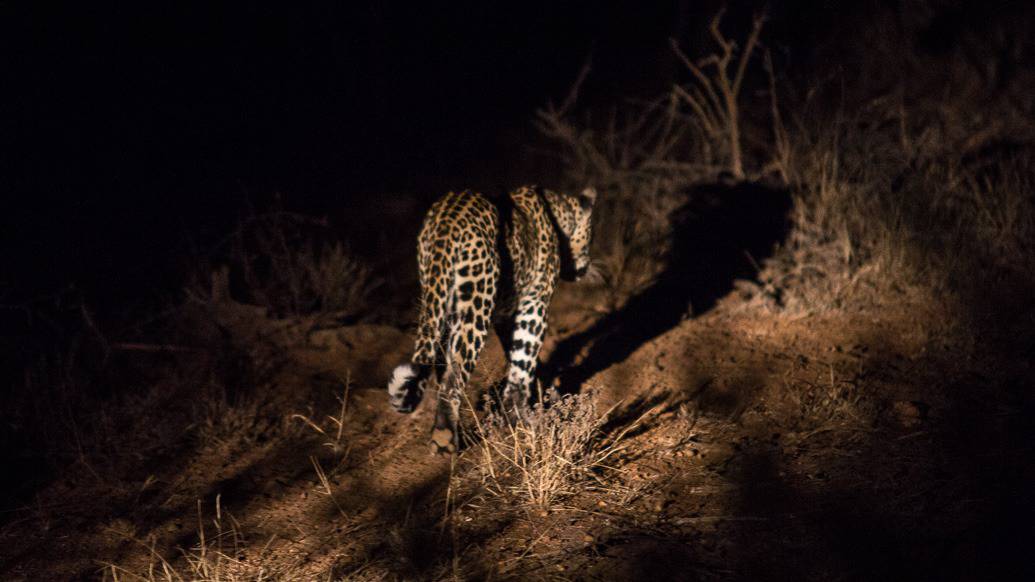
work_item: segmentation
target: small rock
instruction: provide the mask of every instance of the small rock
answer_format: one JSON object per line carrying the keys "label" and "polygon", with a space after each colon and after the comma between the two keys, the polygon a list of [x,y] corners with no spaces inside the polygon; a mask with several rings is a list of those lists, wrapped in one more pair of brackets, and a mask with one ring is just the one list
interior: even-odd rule
{"label": "small rock", "polygon": [[903,401],[895,401],[892,406],[892,410],[899,424],[907,429],[918,425],[926,419],[928,407],[925,403],[917,401]]}

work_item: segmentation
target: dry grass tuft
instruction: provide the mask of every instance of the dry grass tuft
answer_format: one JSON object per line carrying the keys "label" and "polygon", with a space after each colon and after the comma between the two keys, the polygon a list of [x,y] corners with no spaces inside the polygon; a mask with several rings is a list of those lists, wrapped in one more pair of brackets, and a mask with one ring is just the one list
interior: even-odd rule
{"label": "dry grass tuft", "polygon": [[609,435],[603,430],[610,414],[598,414],[595,403],[589,395],[565,396],[549,408],[536,407],[525,421],[514,424],[492,415],[479,425],[479,442],[465,454],[463,460],[470,465],[469,480],[475,480],[482,490],[493,496],[509,500],[518,505],[529,505],[541,510],[548,510],[565,499],[582,491],[606,488],[606,474],[617,470],[614,465],[617,455],[624,449],[623,437],[635,427],[635,423]]}
{"label": "dry grass tuft", "polygon": [[803,439],[824,432],[869,430],[873,423],[874,413],[871,405],[864,397],[863,392],[856,383],[848,379],[837,378],[834,368],[830,367],[829,376],[821,381],[811,382],[800,379],[787,384],[782,394],[789,402],[791,408],[783,421]]}
{"label": "dry grass tuft", "polygon": [[322,446],[329,448],[334,454],[342,456],[342,463],[347,459],[351,447],[343,443],[343,433],[346,423],[346,417],[348,413],[348,401],[351,388],[351,373],[347,373],[343,383],[343,390],[341,395],[336,397],[340,405],[338,416],[326,415],[326,420],[328,424],[326,429],[306,415],[297,413],[292,415],[291,419],[300,420],[323,438]]}
{"label": "dry grass tuft", "polygon": [[257,582],[268,580],[297,579],[300,565],[283,559],[275,561],[268,556],[266,551],[274,539],[270,540],[257,554],[248,550],[248,545],[240,530],[240,525],[230,514],[222,510],[219,496],[216,497],[215,515],[208,527],[203,516],[202,505],[198,500],[198,537],[195,545],[189,548],[181,548],[179,558],[167,558],[157,551],[154,545],[130,537],[130,540],[144,547],[150,559],[145,569],[137,570],[115,564],[105,564],[102,573],[103,579],[115,582]]}

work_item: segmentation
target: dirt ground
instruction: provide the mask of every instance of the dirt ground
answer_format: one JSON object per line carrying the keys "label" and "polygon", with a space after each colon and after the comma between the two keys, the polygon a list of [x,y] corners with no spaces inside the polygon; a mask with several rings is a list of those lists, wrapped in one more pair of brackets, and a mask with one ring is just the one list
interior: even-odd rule
{"label": "dirt ground", "polygon": [[[691,317],[637,345],[623,345],[622,324],[599,329],[605,303],[600,289],[565,284],[555,301],[544,359],[563,390],[575,389],[606,418],[602,432],[622,435],[622,446],[596,482],[579,482],[547,508],[478,487],[479,446],[451,459],[428,455],[432,397],[410,416],[389,411],[383,387],[392,367],[408,357],[412,338],[394,327],[370,325],[327,327],[310,320],[273,320],[254,307],[223,302],[212,315],[228,344],[251,365],[249,389],[218,402],[192,401],[163,377],[141,392],[167,396],[122,426],[124,440],[104,467],[83,460],[55,478],[28,506],[4,517],[0,573],[3,580],[132,579],[457,579],[490,580],[905,579],[1017,579],[1033,568],[1023,560],[1033,535],[1031,357],[999,351],[995,336],[983,342],[959,330],[948,304],[903,293],[864,310],[792,317],[775,313],[751,293],[731,292],[705,314]],[[218,368],[207,352],[125,355],[138,364],[185,370],[176,385],[199,386]],[[494,339],[485,352],[470,391],[474,397],[503,372],[502,352]],[[593,353],[619,355],[605,362]]]}

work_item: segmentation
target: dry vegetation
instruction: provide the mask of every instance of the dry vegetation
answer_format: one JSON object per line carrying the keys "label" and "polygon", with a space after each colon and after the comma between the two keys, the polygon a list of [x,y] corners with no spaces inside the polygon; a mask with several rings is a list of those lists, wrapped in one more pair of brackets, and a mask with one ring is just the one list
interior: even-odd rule
{"label": "dry vegetation", "polygon": [[[230,294],[232,284],[237,300],[264,307],[274,316],[302,316],[317,313],[341,319],[354,319],[372,310],[368,299],[381,283],[369,267],[351,253],[340,240],[333,240],[326,220],[278,210],[261,213],[252,212],[234,232],[212,248],[194,271],[195,282],[186,290],[189,297],[204,302],[213,300],[211,293]],[[210,285],[209,274],[221,271],[213,276],[225,278],[218,287]]]}
{"label": "dry vegetation", "polygon": [[[671,43],[691,82],[674,86],[671,94],[649,104],[629,104],[620,114],[613,110],[602,124],[589,117],[580,124],[569,115],[588,67],[584,69],[563,106],[546,108],[539,113],[541,131],[562,145],[570,184],[596,183],[605,194],[601,205],[600,230],[611,234],[596,242],[614,291],[628,297],[656,276],[670,236],[673,210],[685,203],[693,184],[724,179],[721,173],[773,183],[774,176],[788,188],[793,200],[792,229],[781,249],[765,266],[760,277],[770,296],[779,295],[781,310],[797,314],[845,306],[846,295],[862,284],[921,285],[940,290],[962,280],[998,276],[979,272],[989,267],[1018,276],[1031,272],[1033,224],[1031,193],[1033,124],[1030,105],[1007,94],[985,101],[997,82],[983,73],[983,63],[993,59],[998,47],[971,48],[986,56],[954,60],[950,78],[932,81],[951,83],[945,90],[960,93],[950,100],[929,97],[933,87],[869,95],[864,84],[850,93],[849,80],[796,88],[777,75],[770,55],[752,65],[768,73],[769,126],[742,128],[742,87],[765,20],[756,16],[742,47],[722,33],[721,11],[708,27],[718,52],[694,60],[686,56],[674,39]],[[906,78],[936,64],[902,48],[914,43],[902,30],[881,35],[883,53],[867,57]],[[751,157],[741,143],[748,132],[763,146]],[[1001,30],[999,42],[1012,47],[1011,31]]]}
{"label": "dry vegetation", "polygon": [[607,473],[616,470],[610,465],[623,449],[622,440],[626,433],[636,428],[636,422],[617,431],[607,432],[608,414],[599,415],[594,400],[582,394],[565,397],[548,408],[536,407],[525,422],[514,424],[497,417],[490,417],[479,425],[477,445],[463,457],[470,466],[467,482],[461,481],[466,496],[476,496],[481,492],[501,499],[513,506],[529,506],[538,510],[549,510],[578,493],[608,488]]}
{"label": "dry vegetation", "polygon": [[[6,409],[26,447],[51,452],[47,484],[20,500],[0,534],[20,555],[4,552],[3,577],[28,580],[39,572],[128,580],[647,579],[679,570],[674,579],[841,579],[957,576],[980,577],[979,558],[998,554],[980,541],[1011,522],[1009,501],[1029,510],[1024,416],[1033,406],[1019,388],[1030,368],[1016,356],[1030,336],[1035,245],[1035,128],[1021,73],[1005,84],[989,61],[1000,47],[963,42],[959,54],[924,58],[908,26],[872,49],[883,78],[916,76],[925,82],[889,92],[843,77],[815,85],[781,73],[763,42],[764,19],[756,18],[739,44],[724,34],[721,13],[708,28],[717,52],[696,58],[672,43],[686,80],[652,102],[625,103],[601,116],[579,111],[577,100],[588,66],[562,104],[541,110],[536,122],[564,159],[569,186],[595,184],[601,193],[595,255],[605,275],[604,286],[561,290],[550,349],[593,329],[582,303],[617,315],[670,265],[679,214],[706,182],[734,191],[750,180],[791,201],[789,234],[717,308],[653,337],[596,371],[591,383],[514,425],[468,406],[473,443],[453,460],[424,458],[428,412],[389,418],[379,385],[409,347],[409,337],[385,326],[353,325],[324,329],[329,321],[359,321],[370,310],[380,277],[326,235],[319,221],[282,212],[251,216],[203,262],[182,306],[133,344],[107,339],[89,325],[71,349],[32,366]],[[99,385],[135,377],[134,393],[102,390]],[[501,366],[488,364],[474,384],[487,386]],[[76,542],[57,541],[51,528],[69,527]],[[1018,41],[1006,27],[996,37],[1007,47]],[[924,73],[949,62],[946,79]],[[100,372],[84,354],[102,350]],[[581,346],[586,353],[609,339],[601,336]],[[749,84],[766,89],[761,101],[750,97]],[[1027,340],[981,346],[1012,334]]]}
{"label": "dry vegetation", "polygon": [[205,518],[200,499],[197,508],[197,544],[189,548],[181,548],[179,557],[168,559],[145,541],[133,539],[151,558],[145,570],[132,571],[115,564],[108,564],[101,572],[104,579],[113,581],[170,582],[234,582],[272,580],[291,578],[297,564],[286,564],[281,561],[258,561],[248,562],[241,559],[242,549],[248,544],[232,515],[223,515],[218,495],[215,501],[214,515],[209,521]]}

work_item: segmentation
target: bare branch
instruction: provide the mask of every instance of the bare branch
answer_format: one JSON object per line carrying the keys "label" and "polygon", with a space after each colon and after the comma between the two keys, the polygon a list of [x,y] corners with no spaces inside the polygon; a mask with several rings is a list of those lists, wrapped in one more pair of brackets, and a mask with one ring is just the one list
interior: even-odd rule
{"label": "bare branch", "polygon": [[690,71],[704,90],[710,100],[716,105],[721,106],[722,101],[714,89],[711,82],[701,69],[705,65],[696,64],[687,57],[680,49],[678,43],[675,39],[670,39],[670,43],[676,55]]}
{"label": "bare branch", "polygon": [[725,106],[725,102],[713,103],[705,100],[699,87],[692,87],[693,94],[699,101],[717,125],[724,125],[726,122],[727,112]]}
{"label": "bare branch", "polygon": [[574,105],[577,100],[580,88],[591,70],[592,59],[590,55],[581,67],[579,72],[569,91],[557,112],[560,117],[566,114]]}
{"label": "bare branch", "polygon": [[720,68],[725,68],[735,47],[735,43],[726,40],[719,28],[722,18],[725,12],[725,6],[722,6],[713,18],[710,24],[709,29],[712,37],[722,50],[722,56],[715,57],[719,60]]}
{"label": "bare branch", "polygon": [[775,169],[779,172],[784,183],[790,183],[790,169],[791,148],[787,132],[781,117],[777,94],[775,72],[772,60],[771,53],[767,50],[765,54],[764,66],[769,82],[770,104],[775,153],[768,166]]}
{"label": "bare branch", "polygon": [[675,93],[691,106],[697,116],[705,131],[711,135],[715,135],[719,132],[712,124],[711,118],[704,110],[700,104],[694,96],[690,94],[681,87],[677,85],[673,87]]}
{"label": "bare branch", "polygon": [[754,15],[752,30],[746,43],[738,64],[738,68],[733,83],[733,93],[738,95],[746,69],[746,66],[757,43],[760,33],[765,21],[765,17],[762,13]]}

